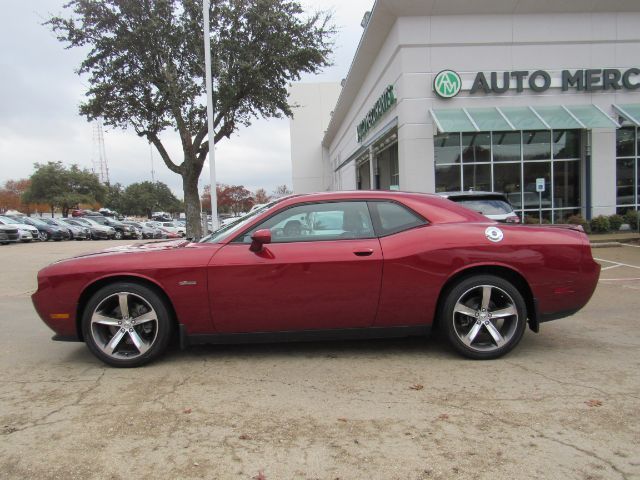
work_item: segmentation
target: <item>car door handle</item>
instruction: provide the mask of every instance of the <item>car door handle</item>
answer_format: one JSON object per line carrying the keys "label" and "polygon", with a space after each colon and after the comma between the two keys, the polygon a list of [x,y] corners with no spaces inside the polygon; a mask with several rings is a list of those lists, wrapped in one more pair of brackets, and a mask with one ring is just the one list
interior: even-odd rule
{"label": "car door handle", "polygon": [[370,248],[366,248],[368,249],[356,250],[353,253],[357,256],[363,257],[372,255],[373,251],[374,250]]}

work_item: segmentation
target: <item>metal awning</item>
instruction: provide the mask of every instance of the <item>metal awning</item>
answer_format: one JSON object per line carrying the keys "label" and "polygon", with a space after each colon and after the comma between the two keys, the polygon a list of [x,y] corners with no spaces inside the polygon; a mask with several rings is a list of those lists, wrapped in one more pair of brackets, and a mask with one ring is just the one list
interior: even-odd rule
{"label": "metal awning", "polygon": [[618,105],[614,104],[613,107],[621,117],[638,127],[640,127],[640,104],[634,104]]}
{"label": "metal awning", "polygon": [[[430,109],[430,113],[440,133],[463,132],[523,130],[580,129],[620,127],[620,125],[596,105],[585,105],[561,106],[518,107],[461,108],[457,109]],[[635,119],[640,121],[640,105],[635,105],[638,109]]]}

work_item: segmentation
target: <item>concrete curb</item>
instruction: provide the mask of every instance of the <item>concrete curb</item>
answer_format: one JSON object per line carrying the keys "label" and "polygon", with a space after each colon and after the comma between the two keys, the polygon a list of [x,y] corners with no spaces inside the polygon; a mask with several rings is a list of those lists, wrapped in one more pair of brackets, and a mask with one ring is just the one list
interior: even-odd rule
{"label": "concrete curb", "polygon": [[591,244],[590,242],[591,248],[605,248],[616,247],[620,247],[623,245],[619,242],[592,242]]}

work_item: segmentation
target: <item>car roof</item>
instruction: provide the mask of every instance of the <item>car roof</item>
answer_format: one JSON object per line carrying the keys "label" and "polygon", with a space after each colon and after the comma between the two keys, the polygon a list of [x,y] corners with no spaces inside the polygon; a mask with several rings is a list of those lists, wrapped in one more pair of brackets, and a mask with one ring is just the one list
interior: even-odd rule
{"label": "car roof", "polygon": [[307,202],[353,200],[387,200],[399,202],[414,210],[432,223],[446,223],[468,221],[485,222],[489,219],[484,216],[446,199],[437,194],[415,192],[380,190],[358,190],[354,191],[339,191],[299,194],[291,195],[278,200],[274,207],[279,208]]}
{"label": "car roof", "polygon": [[502,199],[506,199],[505,194],[500,192],[478,191],[452,191],[448,192],[439,192],[438,195],[447,198],[481,198]]}

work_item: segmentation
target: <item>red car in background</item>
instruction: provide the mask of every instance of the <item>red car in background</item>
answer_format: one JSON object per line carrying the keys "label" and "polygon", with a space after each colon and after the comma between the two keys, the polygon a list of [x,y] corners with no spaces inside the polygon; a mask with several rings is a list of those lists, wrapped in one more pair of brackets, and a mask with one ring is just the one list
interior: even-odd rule
{"label": "red car in background", "polygon": [[426,335],[436,323],[444,330],[452,346],[463,355],[477,359],[497,358],[515,348],[528,326],[537,333],[540,323],[573,314],[588,302],[596,286],[601,268],[592,258],[589,241],[579,226],[533,226],[498,224],[473,211],[435,195],[402,192],[362,191],[297,195],[275,201],[222,228],[197,243],[182,240],[125,246],[58,262],[40,270],[33,302],[42,320],[54,330],[56,340],[83,340],[97,357],[111,365],[123,367],[139,366],[161,355],[172,336],[178,336],[181,346],[192,344]]}

